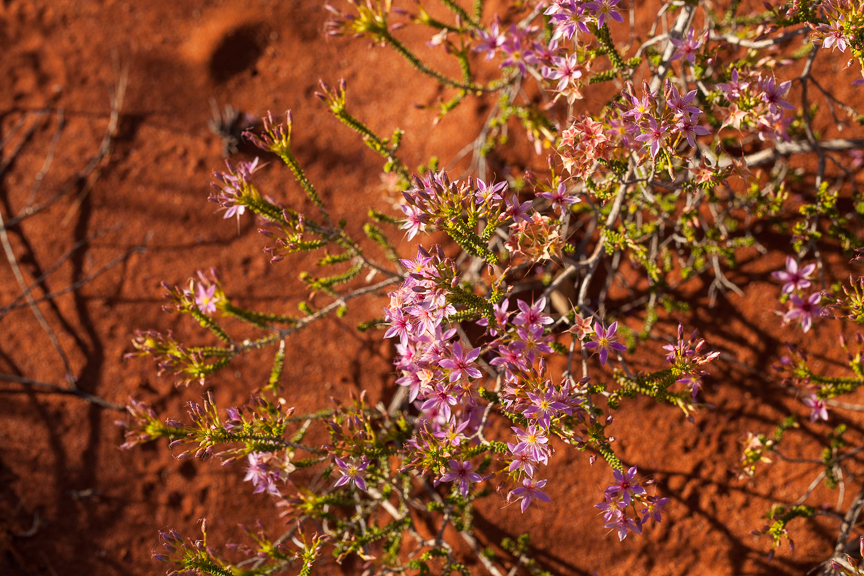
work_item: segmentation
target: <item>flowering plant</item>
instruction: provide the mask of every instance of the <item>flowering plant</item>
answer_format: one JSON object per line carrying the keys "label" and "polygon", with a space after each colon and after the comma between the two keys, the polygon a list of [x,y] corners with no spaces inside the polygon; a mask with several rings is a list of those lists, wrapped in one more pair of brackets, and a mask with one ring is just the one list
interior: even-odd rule
{"label": "flowering plant", "polygon": [[[598,490],[599,528],[614,531],[620,540],[662,520],[671,503],[662,488],[617,454],[611,429],[623,406],[643,397],[679,408],[687,419],[700,407],[706,367],[721,355],[671,319],[683,306],[675,288],[692,277],[706,280],[711,306],[719,295],[742,290],[727,277],[742,248],[762,249],[757,229],[780,218],[794,219],[790,244],[800,257],[830,240],[849,250],[860,244],[837,205],[841,188],[827,181],[825,159],[862,146],[862,141],[819,138],[808,87],[822,91],[839,126],[862,117],[823,88],[814,74],[814,61],[849,49],[861,64],[863,15],[855,2],[797,0],[759,13],[741,14],[734,0],[721,13],[709,2],[665,3],[658,18],[674,20],[663,34],[653,25],[640,45],[623,46],[624,22],[641,9],[615,0],[515,0],[499,15],[485,14],[482,0],[468,10],[455,0],[439,0],[447,19],[417,3],[394,7],[392,0],[352,0],[329,6],[328,34],[362,37],[395,50],[450,95],[437,108],[444,116],[470,96],[497,102],[474,142],[470,173],[458,176],[434,160],[412,168],[399,156],[402,130],[381,138],[349,111],[346,82],[316,94],[336,117],[380,156],[403,197],[395,215],[370,210],[360,238],[331,212],[293,153],[294,118],[263,118],[263,132],[246,136],[268,158],[281,158],[308,199],[307,211],[260,192],[259,159],[227,163],[227,171],[215,174],[213,200],[228,218],[257,218],[274,266],[298,252],[316,252],[324,276],[305,272],[300,277],[311,292],[298,317],[246,309],[231,301],[230,276],[199,272],[185,287],[167,287],[168,310],[190,316],[212,334],[214,343],[191,346],[154,331],[138,334],[133,355],[150,355],[182,384],[207,382],[241,353],[276,346],[271,378],[253,391],[248,405],[218,408],[212,396],[188,405],[188,420],[161,420],[150,406],[131,400],[124,447],[166,438],[179,458],[212,458],[244,468],[246,480],[292,528],[280,539],[248,530],[252,544],[234,547],[249,558],[234,564],[203,539],[186,541],[174,531],[161,534],[165,551],[156,555],[176,572],[226,574],[279,572],[298,564],[305,575],[326,548],[339,561],[356,556],[371,571],[470,572],[452,537],[460,538],[490,574],[521,566],[538,571],[524,540],[500,543],[507,557],[481,548],[472,530],[475,502],[488,497],[542,514],[551,501],[547,488],[560,481],[547,468],[557,453],[573,450],[609,465],[609,488]],[[393,342],[396,391],[388,407],[361,394],[335,400],[335,408],[297,415],[283,382],[290,337],[328,314],[343,315],[351,299],[380,297],[382,316],[360,324]],[[816,268],[791,258],[778,274],[790,306],[783,319],[808,331],[826,309],[821,291],[806,294]],[[858,380],[817,379],[800,354],[785,364],[796,378],[822,384],[807,400],[816,418],[825,418],[829,400],[857,388]],[[455,57],[462,75],[455,79],[425,63],[398,35],[406,25],[430,30],[430,47]],[[820,156],[815,194],[792,200],[787,190],[790,156],[809,152]],[[775,449],[789,423],[772,439],[751,435],[744,454],[746,473]],[[511,130],[530,145],[525,162],[502,164]],[[777,538],[789,520],[813,512],[800,506],[771,512]],[[225,326],[229,316],[260,332],[258,337],[239,339]],[[859,292],[831,301],[832,309],[860,312]],[[616,93],[599,109],[577,106],[592,91],[605,95]],[[778,64],[803,66],[802,75],[791,79]],[[636,353],[651,359],[642,369],[630,368]],[[398,234],[418,246],[396,245]],[[530,156],[548,152],[546,165]],[[839,443],[830,464],[839,465]]]}

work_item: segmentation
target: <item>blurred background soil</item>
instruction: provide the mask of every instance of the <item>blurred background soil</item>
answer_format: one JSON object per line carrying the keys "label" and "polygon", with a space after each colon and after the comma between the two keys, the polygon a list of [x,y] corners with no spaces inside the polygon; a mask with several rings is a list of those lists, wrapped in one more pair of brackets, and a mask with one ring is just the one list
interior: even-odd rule
{"label": "blurred background soil", "polygon": [[[261,249],[265,243],[251,217],[225,221],[208,198],[210,172],[222,169],[222,139],[208,129],[212,101],[252,114],[294,112],[293,149],[334,214],[358,235],[368,206],[395,215],[399,196],[382,176],[380,161],[313,96],[319,77],[332,85],[346,78],[350,110],[381,135],[406,130],[401,156],[412,167],[437,155],[445,166],[476,137],[492,102],[471,97],[437,124],[429,106],[448,96],[389,49],[371,48],[367,41],[325,37],[323,3],[294,0],[0,1],[0,210],[7,222],[27,206],[66,192],[52,205],[9,228],[9,240],[28,284],[60,264],[33,292],[35,299],[76,286],[38,305],[64,351],[80,389],[121,405],[131,396],[153,403],[161,415],[185,418],[184,403],[204,394],[198,385],[177,389],[148,359],[124,360],[135,329],[173,330],[179,341],[209,342],[207,335],[188,321],[161,311],[162,282],[182,286],[199,269],[217,268],[227,293],[249,308],[291,314],[307,295],[297,275],[314,267],[314,259],[298,257],[271,266]],[[668,520],[620,543],[593,508],[612,476],[606,465],[588,466],[587,455],[560,446],[548,470],[552,506],[532,506],[525,515],[495,494],[480,504],[475,522],[481,545],[497,545],[528,530],[539,566],[556,574],[802,574],[832,553],[837,522],[826,518],[791,525],[796,551],[783,550],[768,564],[769,540],[751,535],[772,503],[794,503],[819,471],[819,466],[778,463],[752,481],[738,480],[736,466],[747,431],[769,433],[788,413],[806,415],[806,408],[772,381],[770,366],[782,355],[786,338],[811,347],[816,366],[837,374],[839,322],[822,321],[807,335],[780,327],[777,283],[769,277],[790,251],[788,241],[767,231],[760,238],[770,251],[745,250],[730,277],[745,293],[720,296],[715,307],[707,307],[708,276],[688,282],[679,290],[694,312],[661,317],[657,333],[672,336],[679,319],[701,331],[722,356],[704,390],[708,408],[689,423],[678,410],[641,399],[623,407],[612,429],[623,461],[656,480],[659,492],[671,498]],[[164,568],[149,557],[157,545],[157,530],[171,527],[194,536],[199,518],[208,517],[212,544],[243,541],[236,523],[262,519],[274,535],[280,528],[269,497],[252,495],[240,465],[223,468],[214,462],[176,461],[162,443],[122,452],[121,412],[94,406],[73,395],[48,394],[29,386],[0,381],[0,575],[158,575]],[[352,303],[346,318],[330,318],[288,340],[284,398],[300,411],[318,409],[365,389],[373,403],[392,397],[391,346],[378,332],[357,333],[357,322],[381,315],[381,299]],[[20,298],[18,308],[3,311],[0,323],[0,372],[66,387],[63,365],[47,333]],[[222,407],[240,403],[268,378],[272,350],[243,358],[207,383]],[[311,208],[301,190],[274,157],[255,179],[262,191],[295,208]],[[829,429],[804,419],[783,450],[788,457],[819,458],[815,434]],[[129,79],[108,155],[97,155],[109,125],[116,84]],[[0,310],[22,293],[5,258],[0,265]],[[648,342],[630,362],[637,369],[655,369],[662,361],[661,342]],[[409,29],[403,36],[443,71],[459,70]],[[831,424],[847,423],[852,442],[863,438],[860,418],[834,410]],[[842,279],[848,258],[826,246],[825,259]],[[807,502],[834,507],[839,494],[819,488]],[[514,133],[510,149],[523,162],[530,149],[523,136]],[[337,566],[327,559],[322,573],[359,573],[358,565]],[[242,145],[233,159],[251,159],[255,152]],[[854,480],[844,497],[847,507],[860,480]],[[618,303],[631,296],[612,287]],[[485,569],[467,559],[473,574]],[[95,156],[95,169],[79,177]],[[625,321],[638,330],[640,318]],[[403,242],[403,257],[414,249]]]}

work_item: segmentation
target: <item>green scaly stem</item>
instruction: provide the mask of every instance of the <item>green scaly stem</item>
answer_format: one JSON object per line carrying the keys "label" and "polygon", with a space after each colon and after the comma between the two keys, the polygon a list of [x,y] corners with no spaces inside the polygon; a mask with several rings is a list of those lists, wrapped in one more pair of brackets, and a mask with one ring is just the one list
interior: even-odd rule
{"label": "green scaly stem", "polygon": [[404,57],[419,71],[437,80],[441,83],[445,85],[473,92],[490,92],[494,91],[498,88],[492,85],[487,87],[478,84],[461,82],[447,77],[431,68],[426,65],[403,44],[387,31],[381,33],[381,38],[388,43],[398,52]]}

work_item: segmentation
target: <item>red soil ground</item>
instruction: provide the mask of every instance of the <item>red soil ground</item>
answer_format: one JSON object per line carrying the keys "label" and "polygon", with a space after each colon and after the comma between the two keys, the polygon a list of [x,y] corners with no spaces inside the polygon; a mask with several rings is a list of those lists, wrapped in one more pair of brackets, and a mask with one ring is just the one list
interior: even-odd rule
{"label": "red soil ground", "polygon": [[[380,161],[312,97],[319,77],[332,84],[346,77],[352,111],[380,134],[406,129],[402,158],[412,167],[435,155],[447,162],[476,136],[489,102],[469,100],[435,126],[433,112],[413,106],[434,104],[442,93],[391,51],[322,36],[325,13],[316,2],[255,0],[100,2],[4,0],[0,10],[0,141],[24,117],[25,129],[35,126],[28,141],[12,138],[0,155],[0,210],[6,220],[23,209],[57,131],[59,108],[65,118],[54,160],[35,198],[42,203],[71,182],[73,187],[62,200],[10,230],[10,241],[28,283],[46,271],[75,243],[100,230],[111,229],[79,249],[33,293],[38,298],[89,277],[102,266],[148,240],[146,249],[79,288],[39,305],[66,353],[80,389],[120,404],[130,396],[152,402],[162,415],[184,416],[183,403],[204,393],[196,386],[178,389],[147,360],[124,361],[134,329],[172,329],[181,341],[206,341],[206,335],[182,319],[162,313],[160,281],[182,285],[197,269],[218,268],[228,293],[249,307],[290,313],[306,295],[296,275],[315,266],[307,257],[269,265],[253,220],[224,221],[207,201],[209,172],[222,166],[221,141],[207,129],[211,98],[251,113],[294,111],[295,151],[335,216],[348,218],[350,231],[358,232],[367,206],[391,212],[396,197],[381,180]],[[486,545],[529,531],[539,565],[557,574],[799,574],[830,555],[837,523],[828,519],[791,526],[798,547],[767,563],[768,540],[750,535],[772,503],[796,501],[819,468],[778,463],[754,482],[738,480],[735,468],[746,431],[769,432],[786,414],[807,412],[769,378],[787,337],[815,345],[814,357],[832,371],[842,355],[835,344],[839,323],[821,322],[807,336],[781,328],[776,312],[778,288],[768,274],[781,266],[788,246],[766,234],[770,254],[744,251],[731,279],[745,288],[745,296],[720,297],[716,308],[705,307],[706,282],[697,279],[686,286],[694,312],[679,318],[702,331],[724,353],[704,394],[714,408],[699,412],[691,425],[677,410],[640,399],[621,410],[614,429],[622,459],[654,478],[671,501],[665,522],[619,544],[592,507],[612,475],[604,465],[588,466],[586,455],[560,447],[548,471],[554,506],[534,506],[524,515],[495,496],[481,504],[476,520],[477,537]],[[150,559],[158,529],[170,527],[192,536],[199,518],[207,516],[214,542],[240,541],[236,524],[274,516],[268,498],[252,495],[239,465],[223,469],[213,462],[176,461],[162,445],[121,452],[122,432],[113,422],[123,415],[68,396],[3,382],[0,392],[0,573],[12,575],[139,575],[160,573],[163,567]],[[289,342],[285,398],[300,410],[312,410],[366,388],[373,403],[392,396],[391,349],[378,332],[358,334],[356,323],[380,314],[381,301],[354,304],[344,319],[329,318]],[[0,323],[0,371],[65,386],[63,366],[48,336],[25,306],[11,311]],[[207,384],[221,406],[244,402],[249,391],[267,380],[270,352],[245,358]],[[111,152],[84,183],[74,180],[96,151],[109,122],[110,97],[123,69],[128,69],[128,86]],[[262,188],[288,204],[307,209],[309,204],[284,168],[272,161],[261,173]],[[819,457],[812,435],[829,428],[804,422],[784,450],[788,456]],[[0,304],[12,302],[21,292],[4,258],[0,268]],[[847,422],[853,442],[862,438],[861,422],[835,413],[832,423]],[[639,354],[632,364],[638,369],[656,368],[662,356]],[[833,506],[838,494],[819,489],[809,502]],[[676,323],[667,317],[657,331],[672,335]],[[842,266],[846,259],[828,250],[827,261]],[[340,572],[331,560],[322,570]]]}

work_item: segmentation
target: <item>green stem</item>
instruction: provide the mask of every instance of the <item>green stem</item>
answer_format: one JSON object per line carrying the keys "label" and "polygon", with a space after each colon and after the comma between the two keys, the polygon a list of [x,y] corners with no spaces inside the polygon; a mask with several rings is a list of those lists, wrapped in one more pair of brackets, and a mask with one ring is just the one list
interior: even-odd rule
{"label": "green stem", "polygon": [[290,441],[278,436],[264,434],[246,433],[235,433],[229,432],[223,429],[216,432],[208,437],[212,440],[218,441],[257,442],[255,443],[273,444],[300,449],[315,454],[323,454],[325,451],[301,444]]}
{"label": "green stem", "polygon": [[391,151],[375,133],[363,123],[354,117],[344,108],[335,113],[336,117],[347,126],[364,137],[364,141],[371,149],[379,154],[389,162],[392,162],[394,168],[401,177],[410,182],[410,174],[404,164],[397,158],[393,155]]}
{"label": "green stem", "polygon": [[616,71],[623,71],[626,67],[626,66],[620,54],[617,50],[611,37],[611,33],[607,25],[605,24],[597,30],[596,36],[601,45],[605,50]]}
{"label": "green stem", "polygon": [[[478,23],[471,17],[467,11],[460,6],[453,0],[441,0],[443,4],[456,14],[466,23],[475,28],[479,27]],[[476,10],[476,3],[475,5],[475,12]]]}
{"label": "green stem", "polygon": [[395,50],[401,54],[419,71],[437,80],[441,83],[445,85],[474,92],[491,92],[496,89],[492,87],[486,87],[477,84],[460,82],[449,78],[427,66],[402,43],[386,31],[381,34],[382,39],[388,42]]}
{"label": "green stem", "polygon": [[285,341],[283,338],[280,342],[280,346],[276,354],[267,387],[265,387],[265,390],[277,391],[279,388],[279,382],[283,373],[285,354]]}
{"label": "green stem", "polygon": [[297,161],[290,150],[287,149],[282,152],[281,157],[285,163],[289,167],[298,183],[299,183],[306,193],[308,198],[317,206],[329,224],[331,222],[330,217],[324,206],[323,202],[312,184],[308,179]]}
{"label": "green stem", "polygon": [[813,373],[808,370],[810,380],[820,385],[820,389],[818,393],[819,398],[826,399],[853,392],[864,384],[864,379],[858,378],[834,378],[821,376]]}
{"label": "green stem", "polygon": [[189,350],[194,354],[200,354],[202,358],[229,357],[233,355],[233,350],[229,348],[223,348],[212,346],[205,346],[201,347],[194,347]]}
{"label": "green stem", "polygon": [[199,322],[201,326],[208,329],[219,338],[227,343],[231,344],[231,339],[223,329],[211,318],[200,311],[197,306],[194,306],[189,309],[189,313]]}
{"label": "green stem", "polygon": [[299,318],[251,311],[237,307],[229,303],[224,305],[223,311],[230,315],[262,328],[269,328],[271,324],[283,324],[294,325],[299,322]]}
{"label": "green stem", "polygon": [[190,562],[188,567],[191,568],[206,572],[214,576],[236,576],[233,572],[227,569],[220,567],[208,558],[207,560],[197,559]]}

